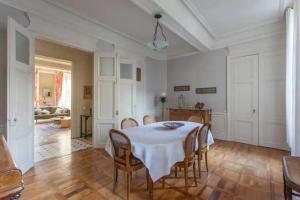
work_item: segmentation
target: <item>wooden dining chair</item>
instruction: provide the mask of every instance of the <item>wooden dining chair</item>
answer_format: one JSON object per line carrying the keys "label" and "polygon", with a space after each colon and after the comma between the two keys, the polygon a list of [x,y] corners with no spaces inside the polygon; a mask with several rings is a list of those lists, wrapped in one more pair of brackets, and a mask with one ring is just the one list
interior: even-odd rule
{"label": "wooden dining chair", "polygon": [[202,124],[204,123],[204,117],[201,115],[193,115],[189,117],[188,120],[188,121]]}
{"label": "wooden dining chair", "polygon": [[137,121],[135,119],[131,118],[126,118],[122,120],[121,123],[121,129],[127,129],[125,128],[135,127],[139,125]]}
{"label": "wooden dining chair", "polygon": [[156,122],[155,118],[154,117],[149,115],[145,115],[143,118],[143,124],[145,125],[150,124]]}
{"label": "wooden dining chair", "polygon": [[143,163],[137,158],[132,155],[130,139],[123,133],[120,131],[113,129],[111,129],[109,134],[113,147],[114,151],[114,155],[113,157],[114,161],[113,192],[115,192],[116,185],[118,178],[118,170],[120,170],[126,172],[127,176],[127,182],[126,186],[127,192],[127,199],[129,199],[130,190],[131,186],[132,174],[133,171],[136,171],[144,167]]}
{"label": "wooden dining chair", "polygon": [[208,161],[207,157],[208,149],[208,134],[211,127],[210,123],[205,123],[200,129],[198,135],[198,147],[196,151],[197,158],[198,162],[198,165],[199,177],[201,177],[201,164],[202,156],[204,153],[205,157],[206,170],[208,173]]}
{"label": "wooden dining chair", "polygon": [[[177,177],[177,168],[184,169],[185,187],[186,193],[188,193],[188,168],[192,166],[193,168],[193,173],[195,185],[197,186],[196,169],[195,160],[196,144],[197,136],[199,129],[199,127],[195,127],[186,137],[184,143],[184,149],[185,157],[183,161],[175,163],[176,164],[172,167],[175,167],[175,174]],[[163,178],[163,185],[164,187],[165,178]]]}

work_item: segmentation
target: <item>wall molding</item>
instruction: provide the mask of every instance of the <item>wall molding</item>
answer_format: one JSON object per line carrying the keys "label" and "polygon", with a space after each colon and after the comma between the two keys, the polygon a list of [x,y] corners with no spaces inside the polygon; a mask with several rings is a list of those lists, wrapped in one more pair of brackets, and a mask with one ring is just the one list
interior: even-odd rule
{"label": "wall molding", "polygon": [[211,129],[214,138],[217,139],[224,140],[228,140],[227,135],[227,113],[225,112],[212,112],[212,131]]}
{"label": "wall molding", "polygon": [[183,54],[169,57],[166,59],[171,60],[181,58],[194,55],[202,53],[199,51],[194,51],[192,52]]}

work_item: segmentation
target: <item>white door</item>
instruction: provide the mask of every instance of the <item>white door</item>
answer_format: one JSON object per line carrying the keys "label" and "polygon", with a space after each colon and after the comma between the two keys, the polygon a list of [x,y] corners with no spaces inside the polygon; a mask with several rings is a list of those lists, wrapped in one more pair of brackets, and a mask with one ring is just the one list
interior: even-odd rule
{"label": "white door", "polygon": [[231,59],[230,67],[231,75],[231,118],[230,123],[231,138],[236,141],[246,143],[258,145],[258,55],[248,55],[250,56],[239,57]]}
{"label": "white door", "polygon": [[33,141],[34,127],[33,109],[34,105],[34,54],[34,44],[33,37],[27,29],[17,23],[12,19],[8,17],[7,47],[8,51],[7,64],[7,93],[7,140],[9,148],[15,160],[17,165],[22,171],[24,173],[32,167],[34,163]]}
{"label": "white door", "polygon": [[133,117],[131,118],[136,118],[136,66],[135,61],[126,59],[120,59],[120,61],[118,65],[118,95],[119,99],[118,103],[119,113],[119,122],[118,124],[120,128],[120,123],[124,118]]}
{"label": "white door", "polygon": [[276,148],[287,149],[286,139],[285,116],[285,74],[284,51],[277,51],[275,52],[265,53],[260,55],[259,80],[260,87],[259,96],[259,108],[260,106],[259,114],[260,118],[259,123],[259,145],[271,147]]}
{"label": "white door", "polygon": [[117,128],[116,124],[117,124],[116,118],[117,114],[117,86],[116,82],[117,78],[116,61],[117,60],[115,54],[105,54],[95,53],[94,56],[94,106],[93,131],[94,129],[93,138],[93,143],[94,147],[104,147],[109,136],[109,130],[113,128]]}

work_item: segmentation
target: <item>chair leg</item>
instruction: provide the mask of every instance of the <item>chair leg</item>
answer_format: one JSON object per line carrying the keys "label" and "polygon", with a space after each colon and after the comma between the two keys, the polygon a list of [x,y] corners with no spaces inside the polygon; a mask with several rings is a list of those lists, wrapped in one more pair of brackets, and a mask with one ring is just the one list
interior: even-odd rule
{"label": "chair leg", "polygon": [[286,183],[284,174],[283,174],[284,188],[284,196],[285,198],[283,199],[287,199],[287,194],[286,187]]}
{"label": "chair leg", "polygon": [[129,200],[129,196],[131,189],[131,172],[127,172],[127,200]]}
{"label": "chair leg", "polygon": [[116,185],[118,178],[118,168],[114,167],[113,181],[113,192],[115,192]]}
{"label": "chair leg", "polygon": [[199,179],[201,178],[201,158],[199,154],[198,153],[198,157],[197,155],[198,159],[197,157],[198,165]]}
{"label": "chair leg", "polygon": [[193,165],[193,169],[194,181],[197,188],[198,185],[197,184],[196,171],[196,164],[194,161]]}
{"label": "chair leg", "polygon": [[205,151],[205,157],[206,169],[207,173],[208,171],[208,162],[207,155],[207,151]]}
{"label": "chair leg", "polygon": [[177,167],[175,167],[175,177],[177,177]]}
{"label": "chair leg", "polygon": [[187,195],[188,193],[188,167],[187,162],[184,167],[184,171],[185,183],[185,189]]}

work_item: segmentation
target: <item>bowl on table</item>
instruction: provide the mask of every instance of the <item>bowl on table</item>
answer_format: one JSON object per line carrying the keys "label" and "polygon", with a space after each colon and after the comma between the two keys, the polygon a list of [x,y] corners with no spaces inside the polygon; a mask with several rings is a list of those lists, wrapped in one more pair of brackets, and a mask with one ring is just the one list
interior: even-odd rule
{"label": "bowl on table", "polygon": [[162,124],[164,125],[164,126],[170,129],[176,129],[180,127],[184,126],[184,123],[176,122],[166,122]]}

